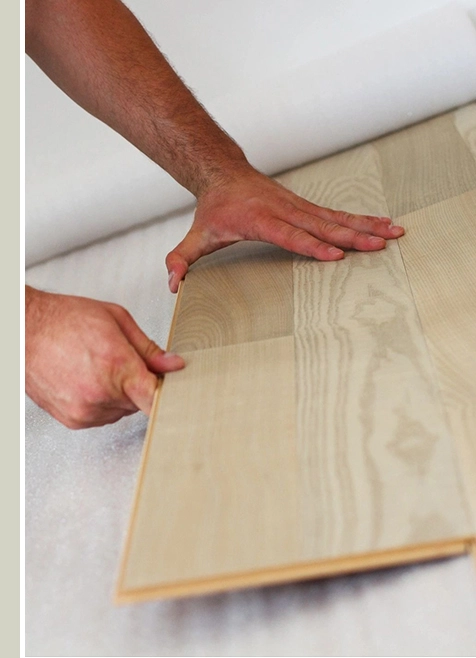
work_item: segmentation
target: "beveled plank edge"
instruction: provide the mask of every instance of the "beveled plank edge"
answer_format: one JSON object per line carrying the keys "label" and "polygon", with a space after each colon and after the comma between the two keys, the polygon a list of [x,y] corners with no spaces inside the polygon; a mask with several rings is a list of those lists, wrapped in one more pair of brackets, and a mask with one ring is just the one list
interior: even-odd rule
{"label": "beveled plank edge", "polygon": [[[423,323],[420,311],[420,306],[416,298],[414,288],[407,267],[403,251],[401,239],[406,239],[404,234],[397,242],[400,256],[403,266],[407,283],[418,319],[420,327],[425,343],[428,356],[432,366],[434,381],[437,387],[444,420],[451,438],[452,450],[454,458],[454,463],[461,490],[462,500],[468,521],[471,527],[471,531],[476,533],[476,507],[472,501],[471,491],[472,487],[468,484],[469,478],[466,470],[464,466],[464,449],[460,448],[465,441],[460,439],[451,432],[448,410],[443,400],[443,395],[440,384],[440,375],[435,360],[429,340],[423,328]],[[399,220],[403,220],[408,217],[416,213],[427,212],[431,212],[433,208],[450,202],[461,197],[476,193],[476,185],[475,187],[460,194],[448,198],[444,200],[398,217]],[[476,563],[476,547],[474,553]]]}
{"label": "beveled plank edge", "polygon": [[178,582],[144,588],[125,590],[119,585],[116,592],[114,601],[117,605],[155,600],[195,596],[254,587],[268,586],[348,574],[429,561],[469,554],[476,555],[476,537],[470,536],[371,552],[260,570]]}
{"label": "beveled plank edge", "polygon": [[[416,210],[399,215],[394,216],[393,220],[399,219],[403,219],[417,213],[420,213],[426,211],[430,211],[434,208],[442,204],[444,204],[469,194],[476,192],[476,180],[475,182],[475,186],[469,189],[464,192],[456,194],[440,201],[435,202],[423,207]],[[405,234],[397,238],[397,244],[403,238],[405,238]]]}
{"label": "beveled plank edge", "polygon": [[179,283],[173,314],[169,331],[166,349],[169,351],[171,347],[173,336],[178,318],[182,297],[185,280],[186,279],[182,279]]}
{"label": "beveled plank edge", "polygon": [[[158,379],[158,384],[155,392],[141,456],[141,460],[134,493],[133,495],[131,511],[129,515],[129,523],[121,554],[118,572],[117,583],[123,582],[132,540],[133,530],[135,526],[138,508],[148,456],[150,449],[154,427],[164,381],[164,377]],[[177,321],[182,294],[184,281],[182,280],[179,285],[175,302],[173,314],[168,336],[166,348],[169,352],[175,326]]]}

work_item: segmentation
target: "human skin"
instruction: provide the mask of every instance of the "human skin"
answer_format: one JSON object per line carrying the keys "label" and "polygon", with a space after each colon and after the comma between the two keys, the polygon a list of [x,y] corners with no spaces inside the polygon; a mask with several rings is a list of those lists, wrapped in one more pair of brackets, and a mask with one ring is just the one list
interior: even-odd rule
{"label": "human skin", "polygon": [[[319,260],[342,260],[346,249],[369,251],[384,249],[386,240],[402,236],[404,228],[392,225],[390,218],[359,215],[329,209],[308,202],[261,173],[249,163],[240,147],[216,124],[178,76],[132,13],[118,0],[27,0],[25,6],[26,52],[54,82],[78,104],[127,139],[196,196],[197,204],[194,221],[188,234],[166,257],[171,292],[176,292],[190,265],[203,255],[240,240],[261,240]],[[159,347],[140,349],[128,330],[133,322],[135,337],[140,330],[129,315],[126,326],[117,316],[128,312],[103,302],[43,293],[30,288],[26,292],[26,380],[28,396],[69,427],[87,427],[112,422],[139,409],[149,414],[158,374],[184,366],[180,357],[164,357]],[[63,356],[81,365],[86,352],[89,366],[68,370]],[[91,324],[95,331],[94,345],[88,338]],[[76,322],[74,307],[81,310],[81,323]],[[140,395],[126,393],[141,390]],[[98,345],[103,347],[99,359]]]}
{"label": "human skin", "polygon": [[26,391],[31,391],[36,402],[58,420],[71,429],[76,429],[111,423],[140,409],[149,415],[157,382],[157,375],[182,368],[184,364],[182,357],[166,353],[144,334],[127,311],[119,305],[81,297],[48,293],[26,286],[26,312],[27,318],[26,339]]}

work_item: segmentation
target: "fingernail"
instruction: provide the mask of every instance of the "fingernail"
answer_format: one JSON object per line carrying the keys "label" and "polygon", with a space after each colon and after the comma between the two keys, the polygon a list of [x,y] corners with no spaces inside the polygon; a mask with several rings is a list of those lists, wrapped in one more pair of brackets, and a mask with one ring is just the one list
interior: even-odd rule
{"label": "fingernail", "polygon": [[373,244],[384,244],[385,240],[383,238],[375,236],[370,236],[369,238],[369,242],[371,242]]}
{"label": "fingernail", "polygon": [[176,274],[173,270],[169,273],[168,280],[169,288],[174,294],[177,290],[177,285],[175,280],[176,278]]}
{"label": "fingernail", "polygon": [[397,236],[403,235],[404,231],[404,228],[400,226],[394,226],[390,228],[390,233],[391,231],[392,235]]}
{"label": "fingernail", "polygon": [[390,218],[386,217],[379,217],[380,220],[389,224],[393,223],[392,222],[392,220]]}
{"label": "fingernail", "polygon": [[333,256],[342,256],[344,252],[340,249],[333,247],[332,247],[328,249],[328,253]]}
{"label": "fingernail", "polygon": [[162,355],[168,360],[170,360],[171,364],[170,364],[172,368],[177,369],[183,368],[185,366],[185,362],[183,358],[179,355],[174,353],[168,352],[166,352]]}

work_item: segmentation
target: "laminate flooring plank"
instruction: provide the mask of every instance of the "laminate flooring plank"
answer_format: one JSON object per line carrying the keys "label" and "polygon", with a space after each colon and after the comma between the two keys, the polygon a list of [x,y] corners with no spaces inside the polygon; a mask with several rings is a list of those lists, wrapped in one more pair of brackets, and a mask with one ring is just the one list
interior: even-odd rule
{"label": "laminate flooring plank", "polygon": [[383,251],[374,254],[352,253],[339,263],[319,263],[296,257],[294,270],[297,432],[297,441],[302,487],[300,518],[302,523],[301,536],[306,555],[338,555],[434,541],[470,533],[457,467],[455,452],[444,418],[430,358],[405,274],[397,242],[393,242]]}
{"label": "laminate flooring plank", "polygon": [[319,205],[345,210],[349,212],[382,216],[388,216],[388,211],[386,199],[382,189],[380,163],[378,155],[374,148],[371,144],[366,144],[286,173],[279,176],[278,180],[286,187],[310,201]]}
{"label": "laminate flooring plank", "polygon": [[383,187],[386,195],[391,216],[396,218],[471,190],[476,186],[476,163],[468,147],[455,127],[454,119],[451,113],[413,126],[387,136],[373,142],[381,158]]}
{"label": "laminate flooring plank", "polygon": [[192,581],[292,562],[298,560],[297,532],[295,422],[294,376],[294,340],[291,336],[186,353],[187,368],[166,377],[156,415],[150,431],[148,452],[138,502],[133,520],[127,563],[120,586],[125,590]]}
{"label": "laminate flooring plank", "polygon": [[[455,125],[458,131],[470,150],[474,158],[476,159],[476,103],[471,104],[457,109],[454,113],[454,119]],[[474,186],[476,188],[476,181]]]}
{"label": "laminate flooring plank", "polygon": [[[165,377],[159,403],[151,418],[140,480],[117,593],[122,600],[144,599],[290,580],[439,556],[464,550],[471,528],[456,455],[432,361],[397,242],[391,240],[384,251],[370,254],[349,252],[343,261],[326,264],[292,255],[269,245],[240,243],[200,260],[187,275],[178,305],[170,348],[184,354],[188,368]],[[370,214],[387,215],[389,198],[395,215],[408,205],[412,208],[469,185],[475,161],[455,126],[456,116],[448,115],[372,143],[279,176],[281,183],[318,204]],[[470,404],[457,393],[461,421],[452,421],[452,431],[458,431],[473,412]],[[467,216],[471,196],[462,195],[457,210]],[[451,181],[446,180],[440,160],[446,147]],[[420,160],[435,159],[421,172]],[[429,273],[421,271],[422,291]],[[404,244],[420,246],[411,236]]]}
{"label": "laminate flooring plank", "polygon": [[436,373],[451,430],[460,452],[460,462],[473,514],[473,532],[476,532],[476,190],[404,216],[400,220],[408,232],[400,241],[400,247],[422,325],[436,368]]}
{"label": "laminate flooring plank", "polygon": [[201,259],[193,266],[187,275],[176,317],[176,327],[172,338],[171,349],[179,353],[195,350],[292,335],[293,331],[292,254],[273,246],[254,242],[241,242],[223,249]]}

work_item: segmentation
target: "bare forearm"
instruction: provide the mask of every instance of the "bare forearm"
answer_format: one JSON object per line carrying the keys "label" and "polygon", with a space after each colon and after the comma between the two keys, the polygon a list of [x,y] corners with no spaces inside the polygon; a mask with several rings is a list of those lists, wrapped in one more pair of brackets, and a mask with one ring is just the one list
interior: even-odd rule
{"label": "bare forearm", "polygon": [[52,80],[82,107],[121,134],[198,197],[212,185],[231,180],[249,166],[241,150],[225,132],[218,127],[177,75],[132,13],[118,0],[26,0],[26,36],[27,52]]}
{"label": "bare forearm", "polygon": [[125,137],[194,194],[198,200],[194,222],[188,234],[167,257],[170,290],[176,292],[190,265],[202,256],[239,240],[259,240],[269,242],[294,252],[321,260],[336,260],[344,257],[344,249],[371,251],[384,248],[387,240],[403,235],[403,228],[391,226],[389,218],[350,214],[325,208],[303,199],[257,171],[248,163],[242,151],[226,133],[219,128],[182,82],[133,15],[120,0],[26,0],[26,50],[51,79],[79,104]]}

